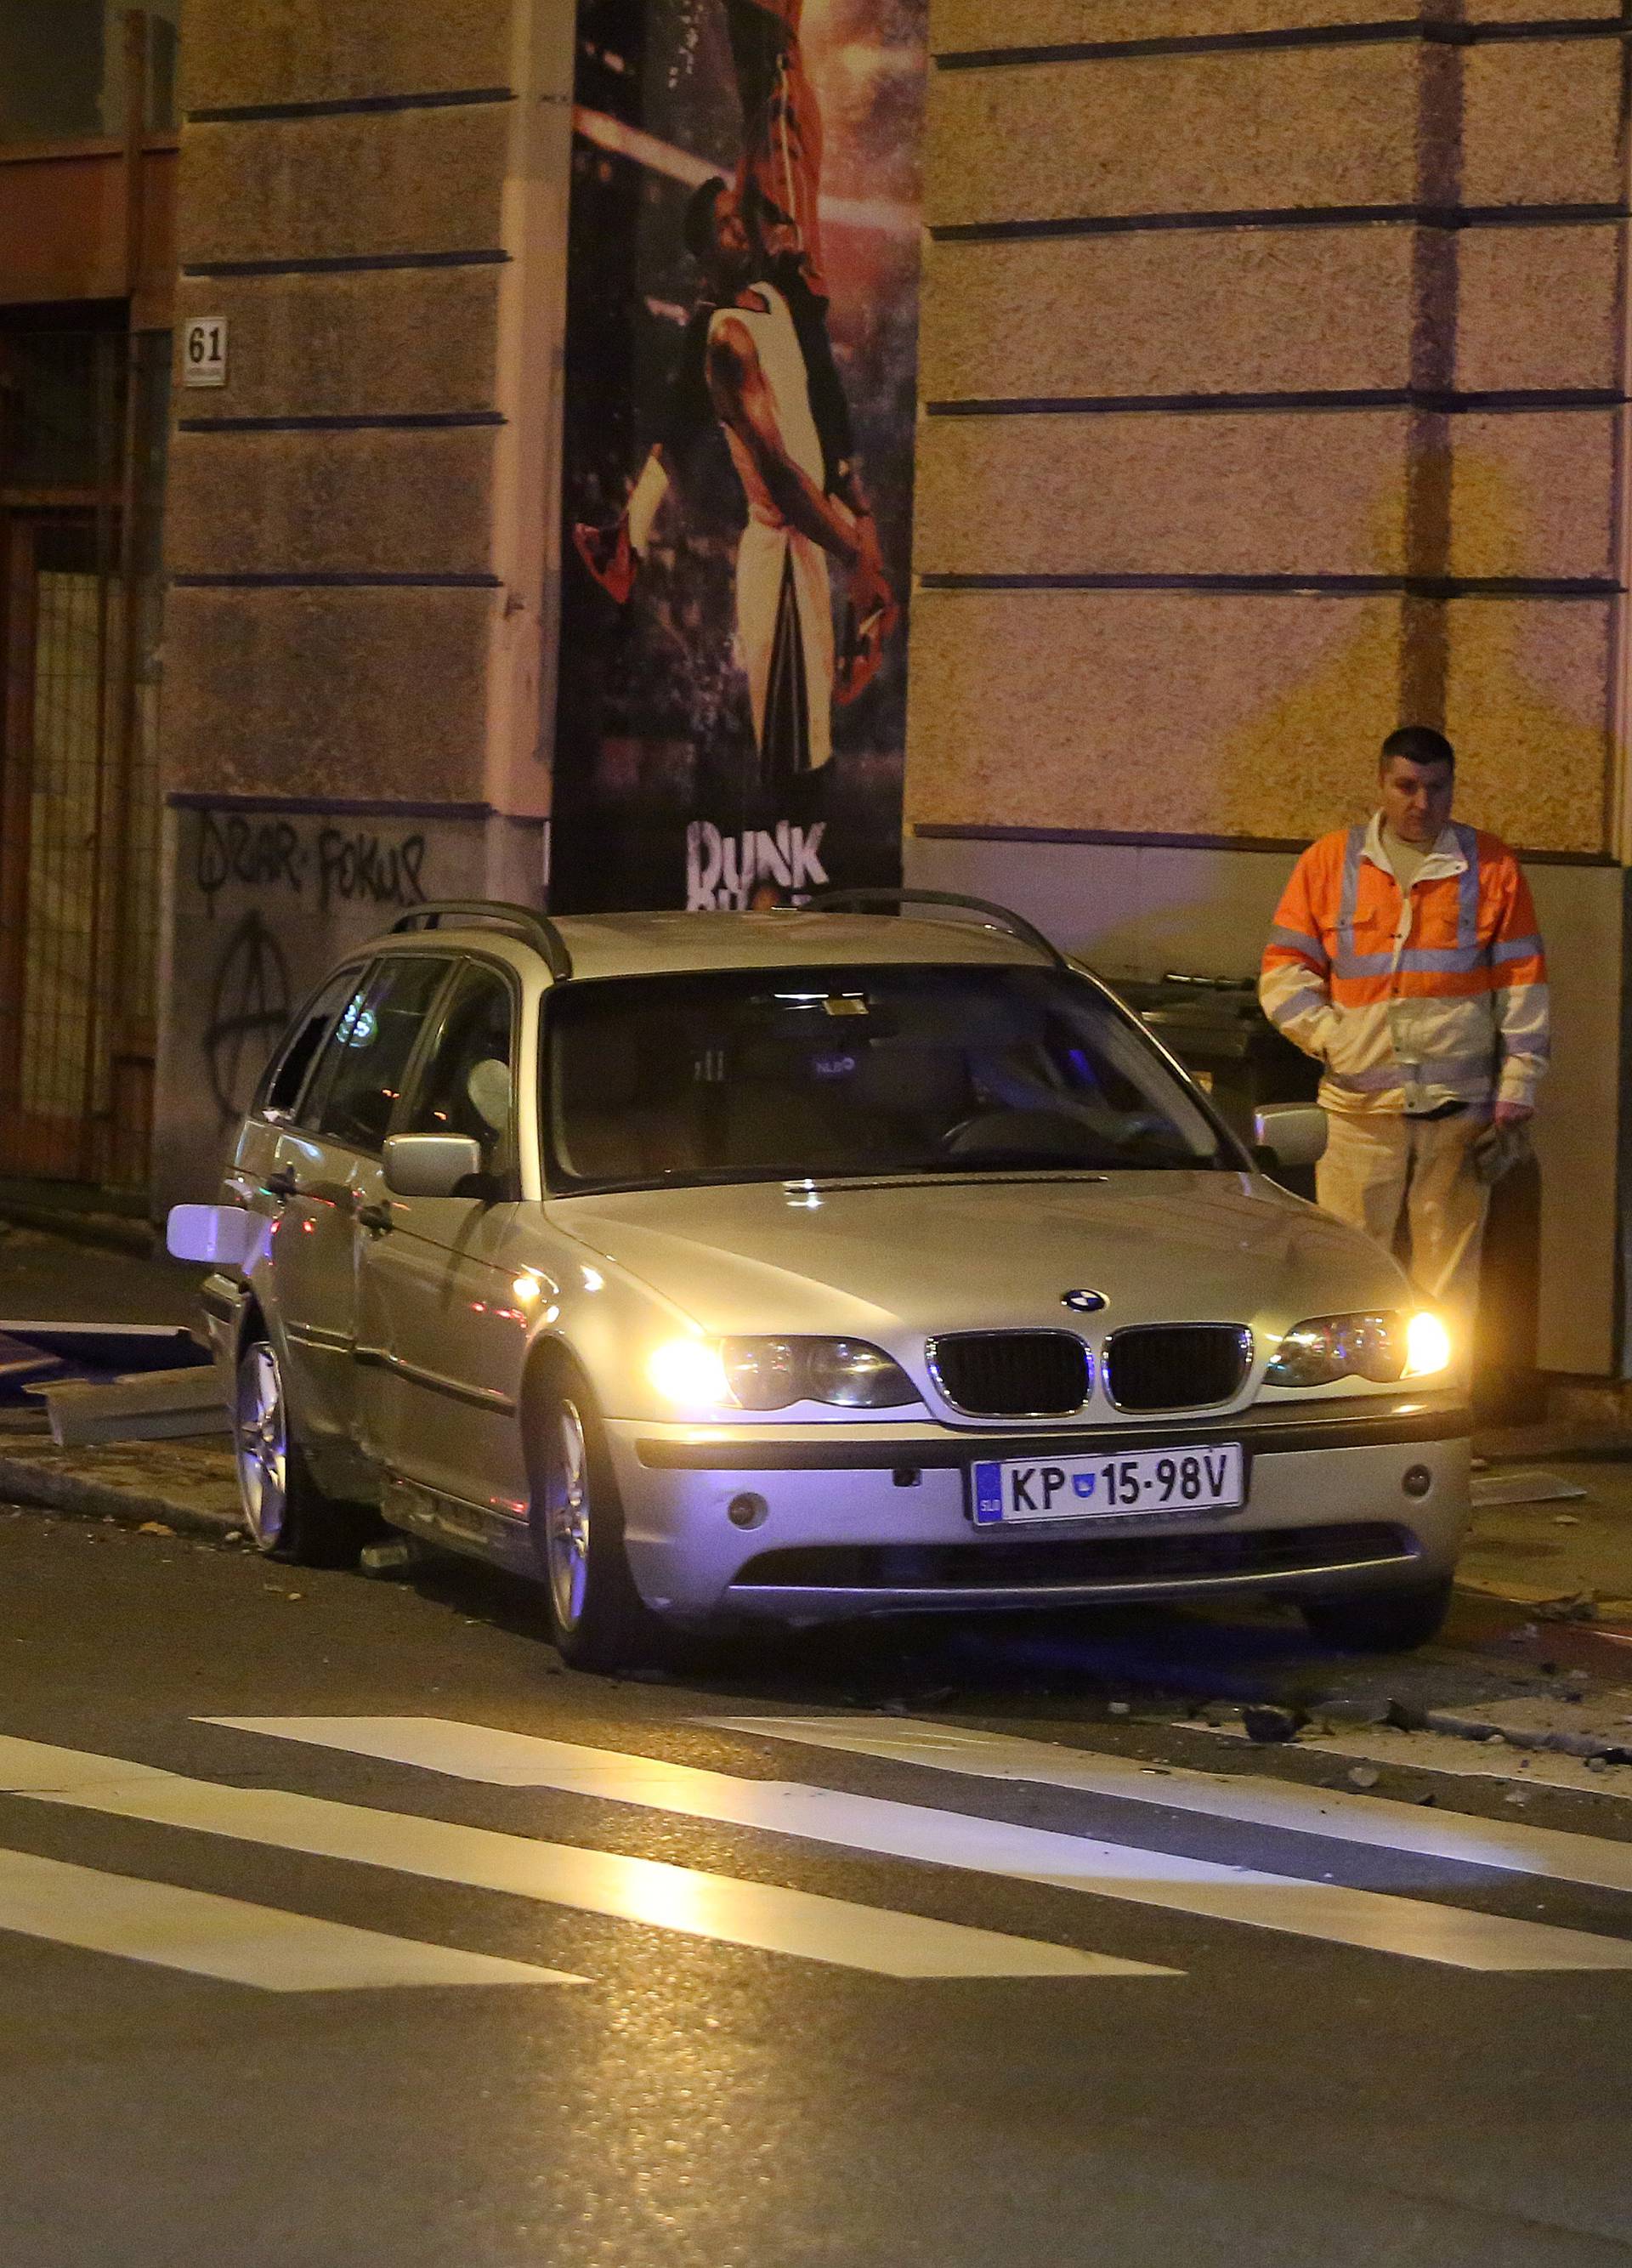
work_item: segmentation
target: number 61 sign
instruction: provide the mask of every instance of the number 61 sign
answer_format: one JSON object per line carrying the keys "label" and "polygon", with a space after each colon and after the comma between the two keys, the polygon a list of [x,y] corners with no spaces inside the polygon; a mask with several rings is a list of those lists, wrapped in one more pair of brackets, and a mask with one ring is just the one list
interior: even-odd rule
{"label": "number 61 sign", "polygon": [[199,317],[186,322],[183,335],[181,382],[185,387],[221,387],[227,383],[227,320],[220,317]]}

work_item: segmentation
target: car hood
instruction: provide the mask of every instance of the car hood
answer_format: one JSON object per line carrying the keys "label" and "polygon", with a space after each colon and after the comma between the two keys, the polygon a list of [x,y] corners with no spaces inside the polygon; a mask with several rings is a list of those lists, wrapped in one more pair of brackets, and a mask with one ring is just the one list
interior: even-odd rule
{"label": "car hood", "polygon": [[[884,1334],[1049,1325],[1082,1328],[1089,1336],[1133,1322],[1173,1320],[1224,1321],[1283,1331],[1311,1315],[1399,1304],[1408,1296],[1402,1274],[1375,1244],[1255,1175],[1164,1171],[1087,1177],[741,1184],[556,1199],[547,1207],[553,1224],[658,1292],[709,1333]],[[1070,1290],[1099,1294],[1103,1313],[1074,1316],[1062,1303]]]}

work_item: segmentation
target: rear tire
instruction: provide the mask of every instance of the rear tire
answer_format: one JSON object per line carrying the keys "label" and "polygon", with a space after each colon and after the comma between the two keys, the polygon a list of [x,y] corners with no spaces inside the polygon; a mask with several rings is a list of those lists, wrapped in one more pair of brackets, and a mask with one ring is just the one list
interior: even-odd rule
{"label": "rear tire", "polygon": [[1452,1583],[1449,1576],[1388,1590],[1304,1600],[1301,1609],[1312,1634],[1324,1644],[1346,1652],[1387,1653],[1410,1651],[1432,1640],[1439,1632],[1451,1603]]}
{"label": "rear tire", "polygon": [[312,1566],[350,1567],[378,1523],[365,1507],[331,1498],[313,1482],[292,1418],[281,1362],[270,1340],[261,1334],[246,1341],[239,1362],[234,1409],[234,1447],[243,1519],[255,1549],[265,1557]]}
{"label": "rear tire", "polygon": [[658,1653],[661,1624],[640,1598],[626,1558],[621,1500],[601,1421],[585,1380],[562,1365],[533,1407],[533,1540],[546,1592],[552,1639],[565,1663],[577,1669],[612,1671]]}

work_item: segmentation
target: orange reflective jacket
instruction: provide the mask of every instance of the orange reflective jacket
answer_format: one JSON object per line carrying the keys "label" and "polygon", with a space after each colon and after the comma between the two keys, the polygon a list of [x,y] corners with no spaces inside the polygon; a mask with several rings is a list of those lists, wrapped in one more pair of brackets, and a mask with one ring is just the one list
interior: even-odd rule
{"label": "orange reflective jacket", "polygon": [[1457,1101],[1480,1106],[1495,1099],[1530,1104],[1548,1058],[1548,1004],[1546,963],[1529,887],[1513,853],[1496,837],[1456,823],[1445,827],[1407,895],[1402,892],[1382,845],[1380,816],[1317,840],[1300,858],[1280,903],[1263,961],[1259,993],[1266,1013],[1289,1038],[1327,1067],[1320,1098],[1328,1108],[1422,1113]]}

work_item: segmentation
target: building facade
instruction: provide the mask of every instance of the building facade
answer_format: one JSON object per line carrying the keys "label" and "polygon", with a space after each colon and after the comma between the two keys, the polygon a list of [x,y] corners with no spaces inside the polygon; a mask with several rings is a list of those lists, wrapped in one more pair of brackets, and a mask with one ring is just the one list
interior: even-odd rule
{"label": "building facade", "polygon": [[[1627,105],[1620,0],[931,0],[903,858],[909,880],[1006,899],[1114,976],[1246,976],[1292,856],[1312,836],[1366,810],[1378,743],[1400,720],[1439,724],[1459,745],[1461,809],[1525,854],[1553,957],[1558,1052],[1542,1116],[1538,1358],[1546,1370],[1610,1386],[1629,1368],[1622,1290],[1627,686]],[[560,455],[578,13],[564,0],[188,0],[182,32],[162,694],[164,957],[153,1201],[202,1189],[276,1027],[331,954],[422,895],[548,896],[563,556]],[[188,325],[224,326],[224,384],[186,384]],[[681,0],[598,0],[638,54],[643,17]],[[817,27],[839,0],[804,0]]]}

